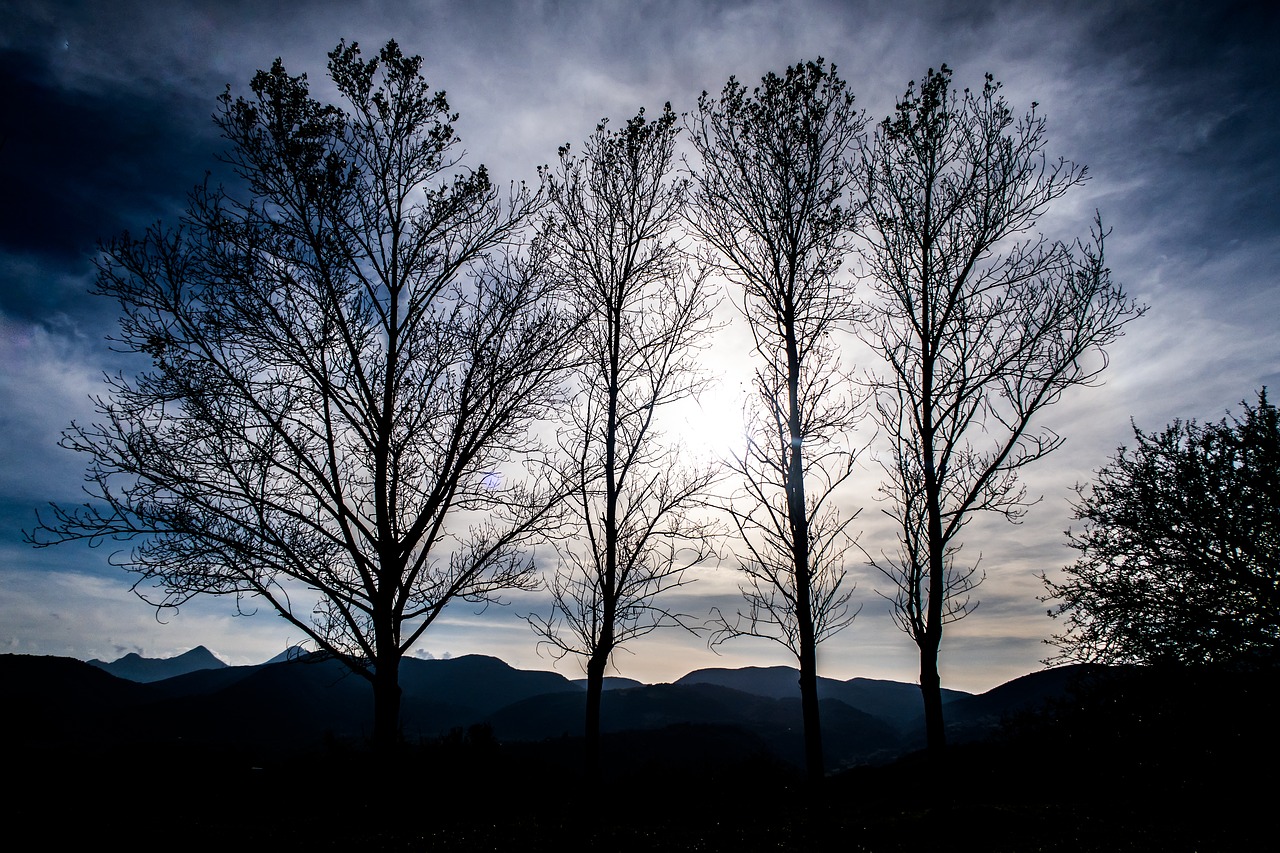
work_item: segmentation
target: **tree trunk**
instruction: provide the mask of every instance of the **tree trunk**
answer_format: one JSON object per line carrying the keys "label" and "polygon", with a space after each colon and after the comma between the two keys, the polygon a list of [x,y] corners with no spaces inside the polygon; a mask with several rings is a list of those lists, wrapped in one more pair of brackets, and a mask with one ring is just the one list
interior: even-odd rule
{"label": "tree trunk", "polygon": [[925,641],[920,644],[920,658],[921,662],[920,683],[925,714],[927,753],[931,761],[941,761],[947,749],[942,705],[940,677],[938,669],[938,645]]}
{"label": "tree trunk", "polygon": [[[825,771],[816,678],[816,644],[811,640],[803,645],[800,661],[800,676],[799,680],[801,695],[806,770],[810,781],[822,780]],[[812,635],[812,629],[808,632]]]}
{"label": "tree trunk", "polygon": [[819,707],[816,686],[816,635],[812,610],[809,557],[809,531],[804,484],[803,443],[799,391],[801,365],[794,333],[794,320],[789,320],[787,331],[788,373],[788,421],[790,437],[790,452],[787,481],[788,518],[792,535],[792,556],[796,587],[796,614],[799,642],[800,681],[807,775],[811,781],[820,781],[824,775],[824,766]]}
{"label": "tree trunk", "polygon": [[374,673],[373,683],[374,715],[373,744],[375,751],[381,761],[390,761],[398,751],[400,744],[400,712],[402,691],[399,683],[398,674],[399,658],[386,661],[379,661]]}
{"label": "tree trunk", "polygon": [[594,782],[600,779],[602,766],[601,753],[601,706],[604,676],[607,663],[607,656],[597,653],[589,659],[587,669],[587,696],[585,718],[585,770],[588,780]]}
{"label": "tree trunk", "polygon": [[[921,346],[925,353],[923,377],[924,387],[922,419],[923,456],[927,512],[929,557],[928,596],[923,635],[916,638],[921,656],[920,684],[925,713],[927,750],[930,761],[940,762],[946,749],[938,658],[943,632],[943,618],[946,593],[946,540],[944,536],[942,514],[942,482],[935,460],[936,425],[934,411],[934,374],[935,356],[931,354],[927,341]],[[926,260],[930,253],[926,245]],[[926,193],[931,192],[932,183]]]}

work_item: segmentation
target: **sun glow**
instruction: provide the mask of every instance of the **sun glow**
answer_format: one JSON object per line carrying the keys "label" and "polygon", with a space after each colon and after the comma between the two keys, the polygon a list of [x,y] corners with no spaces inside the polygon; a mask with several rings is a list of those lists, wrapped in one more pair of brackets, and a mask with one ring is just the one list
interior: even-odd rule
{"label": "sun glow", "polygon": [[746,424],[744,409],[746,384],[723,379],[700,392],[696,397],[685,400],[674,406],[664,427],[669,443],[683,448],[694,460],[716,462],[730,459],[734,454],[741,453],[745,444]]}

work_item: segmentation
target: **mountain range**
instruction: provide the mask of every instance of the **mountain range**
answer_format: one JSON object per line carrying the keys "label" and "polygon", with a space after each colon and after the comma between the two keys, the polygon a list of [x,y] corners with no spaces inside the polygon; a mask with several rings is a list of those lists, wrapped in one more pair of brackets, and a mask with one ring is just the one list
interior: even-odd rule
{"label": "mountain range", "polygon": [[145,658],[136,653],[130,653],[110,662],[94,659],[89,660],[88,663],[126,680],[144,683],[154,682],[200,670],[219,669],[229,666],[203,646],[198,646],[185,653],[171,658]]}
{"label": "mountain range", "polygon": [[[829,778],[819,787],[804,784],[797,673],[785,667],[698,670],[666,685],[611,679],[603,698],[602,777],[586,781],[582,768],[583,685],[553,672],[524,671],[484,656],[403,661],[405,748],[388,767],[365,747],[372,702],[368,686],[336,662],[293,653],[257,666],[228,666],[198,648],[167,663],[133,659],[93,664],[69,658],[0,654],[0,725],[6,733],[7,806],[16,832],[57,839],[62,847],[120,846],[139,851],[233,845],[244,850],[673,850],[821,850],[836,842],[862,850],[1259,850],[1274,847],[1273,790],[1265,771],[1280,761],[1273,728],[1280,711],[1280,667],[1259,669],[1070,666],[1036,672],[979,694],[947,693],[948,757],[940,766],[922,754],[916,687],[892,681],[823,679],[819,692]],[[203,667],[149,682],[110,673],[113,666],[140,679],[195,663]]]}
{"label": "mountain range", "polygon": [[[0,654],[0,719],[9,731],[23,732],[26,744],[52,746],[131,744],[217,749],[228,744],[255,754],[312,748],[316,745],[363,741],[371,719],[371,694],[367,683],[337,662],[292,650],[259,666],[228,666],[202,646],[177,657],[158,661],[131,654],[111,662]],[[628,679],[610,679],[601,704],[604,733],[671,732],[698,727],[717,736],[701,738],[701,749],[753,750],[773,760],[800,764],[802,745],[797,671],[788,667],[696,670],[669,684],[644,684]],[[441,660],[405,659],[402,664],[402,721],[406,737],[426,741],[479,726],[497,742],[515,743],[579,737],[585,705],[584,683],[553,672],[516,669],[493,657],[473,655]],[[825,749],[830,767],[884,762],[923,746],[923,728],[918,687],[900,682],[858,678],[843,681],[821,677],[819,687]],[[950,690],[943,693],[952,740],[978,739],[998,729],[1002,720],[1064,696],[1082,669],[1071,667],[1034,673],[979,695]]]}

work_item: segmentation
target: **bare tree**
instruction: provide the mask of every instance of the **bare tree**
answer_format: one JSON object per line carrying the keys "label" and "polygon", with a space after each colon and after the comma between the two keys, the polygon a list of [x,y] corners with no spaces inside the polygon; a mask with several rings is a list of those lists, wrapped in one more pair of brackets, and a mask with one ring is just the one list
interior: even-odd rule
{"label": "bare tree", "polygon": [[1089,241],[1064,242],[1026,236],[1052,202],[1085,179],[1085,169],[1065,161],[1048,162],[1043,154],[1045,122],[1035,109],[1016,119],[989,74],[981,92],[952,91],[950,69],[930,70],[916,91],[914,82],[860,153],[868,215],[866,265],[875,298],[870,318],[861,326],[863,340],[883,357],[883,372],[870,377],[879,428],[888,441],[881,493],[898,528],[898,551],[871,560],[896,587],[892,599],[897,623],[919,646],[928,745],[936,757],[945,747],[938,659],[944,625],[964,617],[976,606],[969,594],[982,579],[974,563],[957,563],[960,530],[975,512],[995,512],[1016,523],[1030,504],[1017,471],[1059,447],[1062,437],[1047,428],[1032,429],[1033,418],[1071,387],[1094,383],[1106,364],[1104,347],[1120,335],[1123,325],[1142,313],[1112,281],[1103,259],[1103,231],[1099,222]]}
{"label": "bare tree", "polygon": [[530,624],[557,655],[584,657],[587,676],[586,737],[588,772],[599,773],[600,709],[604,677],[616,649],[660,627],[686,624],[659,600],[661,594],[686,583],[685,570],[711,556],[713,527],[693,513],[716,476],[713,469],[681,466],[674,449],[663,444],[654,419],[662,408],[696,393],[704,379],[696,360],[714,305],[704,273],[692,270],[678,231],[687,195],[687,180],[669,181],[677,132],[676,117],[668,104],[657,120],[647,120],[642,110],[617,132],[600,123],[578,157],[562,146],[557,169],[547,177],[551,204],[542,237],[549,252],[551,268],[584,318],[577,337],[580,359],[570,424],[561,432],[561,448],[572,461],[574,493],[569,505],[578,523],[576,536],[561,536],[559,568],[550,582],[553,609],[548,617],[530,616]]}
{"label": "bare tree", "polygon": [[844,559],[851,516],[842,517],[832,504],[833,493],[852,473],[855,455],[844,442],[858,411],[830,336],[855,314],[851,288],[836,275],[850,246],[855,215],[845,202],[857,179],[846,161],[864,125],[844,82],[820,60],[789,67],[783,76],[770,73],[750,92],[732,77],[717,100],[703,93],[690,120],[692,142],[698,156],[692,225],[713,249],[712,264],[742,291],[738,305],[751,330],[757,359],[749,443],[733,465],[745,486],[727,508],[743,543],[738,558],[747,582],[741,587],[747,607],[731,618],[719,613],[713,644],[737,636],[768,637],[789,649],[799,662],[807,770],[812,778],[823,776],[823,761],[817,691],[817,645],[852,622]]}
{"label": "bare tree", "polygon": [[452,601],[493,602],[506,589],[534,587],[537,576],[522,546],[547,522],[557,495],[535,476],[506,479],[537,451],[527,427],[556,401],[568,333],[535,258],[517,256],[509,247],[542,199],[520,186],[505,204],[484,170],[463,170],[446,96],[430,91],[414,58],[389,41],[375,59],[363,60],[356,44],[340,43],[330,55],[329,74],[346,102],[345,109],[312,99],[304,76],[289,76],[279,61],[252,79],[250,99],[223,94],[216,120],[230,146],[225,158],[248,190],[247,201],[207,186],[196,189],[178,228],[152,227],[140,240],[124,236],[105,245],[95,292],[118,300],[123,312],[117,346],[153,361],[133,378],[114,376],[97,406],[102,422],[69,427],[61,444],[89,457],[87,505],[55,508],[30,536],[38,544],[116,539],[138,542],[119,564],[140,575],[134,590],[156,606],[173,607],[206,593],[263,602],[373,685],[375,742],[384,752],[398,742],[401,659]]}

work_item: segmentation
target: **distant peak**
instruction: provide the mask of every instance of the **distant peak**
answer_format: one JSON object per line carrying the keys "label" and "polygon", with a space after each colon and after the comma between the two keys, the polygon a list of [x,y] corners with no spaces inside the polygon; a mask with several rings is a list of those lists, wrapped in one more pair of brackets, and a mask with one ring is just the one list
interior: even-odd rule
{"label": "distant peak", "polygon": [[301,645],[292,645],[265,662],[266,665],[293,661],[310,658],[314,654]]}
{"label": "distant peak", "polygon": [[138,682],[147,682],[156,681],[200,670],[225,668],[227,664],[216,657],[205,646],[198,646],[188,651],[170,658],[147,658],[135,652],[131,652],[108,664],[92,660],[90,663],[119,677]]}
{"label": "distant peak", "polygon": [[216,661],[222,664],[222,661],[213,654],[209,649],[202,645],[200,645],[178,656],[174,659],[180,658],[185,660],[206,659]]}

